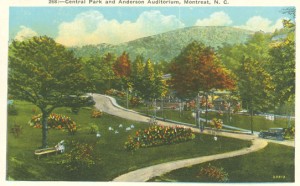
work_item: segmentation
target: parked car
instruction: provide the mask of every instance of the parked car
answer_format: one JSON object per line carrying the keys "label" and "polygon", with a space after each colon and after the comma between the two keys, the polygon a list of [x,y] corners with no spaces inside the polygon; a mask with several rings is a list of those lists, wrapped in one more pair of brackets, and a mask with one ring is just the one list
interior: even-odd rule
{"label": "parked car", "polygon": [[278,140],[282,140],[284,139],[285,129],[286,128],[271,128],[266,131],[260,131],[259,136],[259,137],[264,138],[274,138]]}
{"label": "parked car", "polygon": [[78,105],[83,106],[91,106],[95,105],[95,102],[92,96],[88,95],[83,95],[79,96],[75,95],[68,95],[67,98],[68,102],[69,100],[69,105],[67,106],[73,107],[77,107]]}

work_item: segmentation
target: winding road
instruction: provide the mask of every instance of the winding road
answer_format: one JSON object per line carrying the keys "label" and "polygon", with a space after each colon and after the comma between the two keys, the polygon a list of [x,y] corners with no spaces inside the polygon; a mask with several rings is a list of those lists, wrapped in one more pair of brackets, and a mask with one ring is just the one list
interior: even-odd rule
{"label": "winding road", "polygon": [[[269,142],[295,147],[295,142],[287,140],[283,141],[279,141],[263,139],[260,138],[256,135],[243,134],[237,133],[221,132],[217,134],[219,135],[239,139],[252,141],[252,145],[248,148],[244,148],[239,150],[218,154],[187,159],[174,161],[160,164],[140,169],[126,173],[117,177],[112,181],[125,182],[143,182],[148,180],[156,176],[159,176],[171,171],[181,168],[202,163],[209,161],[227,158],[243,155],[260,150],[267,146],[268,142]],[[95,107],[109,114],[117,116],[126,119],[142,122],[149,122],[149,117],[144,116],[134,111],[123,108],[117,104],[114,98],[108,96],[97,94],[91,94],[96,102]],[[174,123],[167,122],[163,121],[158,121],[158,124],[166,126],[174,126]],[[189,127],[195,132],[200,132],[200,130],[192,127]],[[210,133],[212,132],[204,129],[203,133]]]}

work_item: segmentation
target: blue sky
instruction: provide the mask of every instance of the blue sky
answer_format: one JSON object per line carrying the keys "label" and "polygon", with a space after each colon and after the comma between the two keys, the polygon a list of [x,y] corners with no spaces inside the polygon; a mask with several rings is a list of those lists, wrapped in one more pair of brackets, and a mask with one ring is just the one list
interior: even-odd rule
{"label": "blue sky", "polygon": [[271,32],[281,27],[281,20],[288,16],[281,13],[282,7],[11,7],[9,15],[10,39],[17,39],[21,40],[28,37],[36,35],[47,35],[54,38],[56,41],[68,46],[80,46],[88,44],[109,43],[115,44],[180,28],[194,26],[229,26],[256,31],[261,30],[267,32]]}

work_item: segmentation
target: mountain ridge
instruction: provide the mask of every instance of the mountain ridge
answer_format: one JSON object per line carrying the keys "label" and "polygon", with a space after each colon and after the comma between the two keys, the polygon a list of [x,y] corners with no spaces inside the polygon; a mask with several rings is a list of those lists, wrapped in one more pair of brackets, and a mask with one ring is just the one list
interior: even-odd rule
{"label": "mountain ridge", "polygon": [[194,26],[192,27],[187,27],[141,38],[126,42],[118,44],[113,44],[103,43],[95,45],[88,45],[80,47],[76,47],[72,48],[77,56],[80,57],[87,58],[98,53],[102,55],[109,52],[116,54],[118,56],[122,54],[125,50],[129,55],[131,60],[134,60],[137,55],[142,55],[146,59],[150,58],[154,62],[166,61],[170,61],[179,54],[182,49],[190,43],[194,41],[201,42],[208,46],[212,47],[216,49],[219,47],[223,46],[224,43],[229,44],[238,44],[246,42],[249,37],[255,32],[233,27],[221,26],[209,26],[205,27],[199,26]]}

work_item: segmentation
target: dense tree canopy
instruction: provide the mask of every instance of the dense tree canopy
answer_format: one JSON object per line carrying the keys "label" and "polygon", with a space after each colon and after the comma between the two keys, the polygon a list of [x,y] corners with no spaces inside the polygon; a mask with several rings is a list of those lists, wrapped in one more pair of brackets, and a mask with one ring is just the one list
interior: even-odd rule
{"label": "dense tree canopy", "polygon": [[140,94],[140,90],[142,89],[142,85],[143,75],[144,65],[143,60],[144,60],[142,56],[137,56],[135,60],[133,61],[132,65],[132,69],[131,73],[130,80],[132,84],[134,89],[133,90],[136,94]]}
{"label": "dense tree canopy", "polygon": [[[285,102],[293,98],[295,94],[295,51],[294,28],[294,23],[290,20],[283,20],[284,28],[277,30],[273,33],[256,32],[253,36],[249,38],[247,42],[243,44],[233,45],[225,45],[221,48],[218,49],[218,54],[225,66],[232,70],[236,76],[239,83],[238,89],[241,94],[241,98],[244,100],[250,100],[252,96],[249,93],[245,94],[241,93],[249,86],[242,86],[241,81],[245,81],[246,75],[243,70],[242,64],[245,64],[245,59],[250,60],[246,63],[254,70],[263,71],[262,77],[258,72],[257,78],[251,78],[247,77],[248,81],[254,81],[247,84],[255,84],[259,79],[261,84],[266,83],[273,86],[273,90],[267,94],[264,93],[265,89],[257,89],[256,99],[263,100],[268,100],[268,102],[273,102],[273,108],[268,110],[273,110],[285,104]],[[256,104],[256,111],[261,111],[266,110],[266,102],[257,101]],[[262,80],[264,74],[268,74],[268,82]],[[250,97],[244,97],[249,95]]]}
{"label": "dense tree canopy", "polygon": [[115,63],[116,59],[115,55],[111,53],[106,53],[103,57],[100,53],[96,53],[89,57],[84,64],[85,73],[88,78],[92,81],[95,87],[97,92],[105,92],[105,90],[111,89],[112,85],[116,80],[117,79],[113,70],[113,64]]}
{"label": "dense tree canopy", "polygon": [[42,143],[43,147],[47,146],[47,118],[52,111],[57,107],[70,106],[80,106],[86,104],[86,97],[80,96],[87,92],[91,91],[93,87],[87,79],[82,71],[83,70],[82,63],[79,58],[75,58],[73,52],[68,50],[63,46],[57,43],[52,39],[46,36],[36,37],[20,42],[18,41],[13,41],[9,49],[9,76],[8,80],[9,88],[9,94],[13,96],[14,98],[28,101],[39,107],[42,113],[43,135],[43,139]]}
{"label": "dense tree canopy", "polygon": [[144,99],[148,101],[153,100],[151,99],[162,97],[160,96],[165,96],[167,89],[166,81],[162,78],[163,74],[160,70],[161,69],[156,69],[155,70],[154,65],[150,59],[147,60],[145,64],[143,61],[143,57],[138,55],[133,63],[132,68],[131,78],[130,79],[133,86],[133,91],[138,95]]}
{"label": "dense tree canopy", "polygon": [[263,63],[262,65],[266,66],[270,57],[269,54],[269,45],[271,41],[271,35],[266,33],[261,32],[257,32],[253,34],[253,36],[249,38],[247,42],[243,44],[238,44],[234,45],[224,44],[224,46],[220,47],[217,52],[223,64],[234,73],[235,73],[237,76],[241,65],[241,61],[242,61],[244,57],[252,58],[255,59],[260,62]]}
{"label": "dense tree canopy", "polygon": [[223,67],[220,62],[213,49],[202,44],[203,43],[193,42],[181,51],[182,52],[171,62],[170,67],[172,77],[171,81],[172,87],[176,92],[179,97],[195,97],[199,91],[209,92],[212,89],[235,89],[235,81],[230,71]]}
{"label": "dense tree canopy", "polygon": [[284,21],[285,33],[280,35],[285,37],[282,40],[278,39],[273,42],[269,51],[271,57],[270,62],[269,70],[271,75],[272,75],[275,86],[275,95],[276,99],[279,103],[283,103],[293,98],[295,94],[295,32],[295,25],[289,21]]}
{"label": "dense tree canopy", "polygon": [[241,62],[240,72],[238,84],[239,88],[239,92],[244,106],[248,106],[248,109],[255,111],[262,111],[268,109],[272,104],[272,94],[274,90],[274,86],[272,82],[272,78],[270,74],[262,67],[261,63],[253,59],[249,58],[244,58]]}
{"label": "dense tree canopy", "polygon": [[131,71],[131,62],[129,58],[128,53],[124,52],[123,53],[123,54],[117,58],[117,59],[113,65],[113,70],[115,74],[118,78],[129,78]]}

